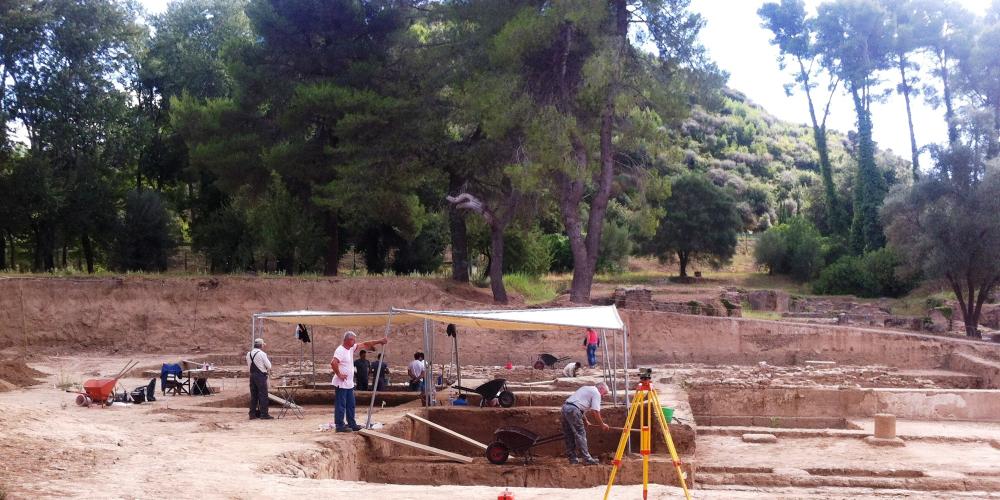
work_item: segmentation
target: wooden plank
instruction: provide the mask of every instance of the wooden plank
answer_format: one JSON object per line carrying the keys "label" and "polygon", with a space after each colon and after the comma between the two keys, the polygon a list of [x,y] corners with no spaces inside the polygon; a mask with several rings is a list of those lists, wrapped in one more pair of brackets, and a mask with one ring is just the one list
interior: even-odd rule
{"label": "wooden plank", "polygon": [[293,409],[299,410],[303,409],[300,406],[289,402],[275,395],[269,393],[268,396],[270,400]]}
{"label": "wooden plank", "polygon": [[357,432],[360,434],[369,437],[383,439],[398,444],[437,455],[462,463],[473,463],[473,458],[457,454],[394,436],[366,429]]}
{"label": "wooden plank", "polygon": [[483,450],[487,450],[487,445],[440,425],[410,413],[406,413],[406,416],[423,423],[433,428],[441,431],[458,439],[462,440]]}

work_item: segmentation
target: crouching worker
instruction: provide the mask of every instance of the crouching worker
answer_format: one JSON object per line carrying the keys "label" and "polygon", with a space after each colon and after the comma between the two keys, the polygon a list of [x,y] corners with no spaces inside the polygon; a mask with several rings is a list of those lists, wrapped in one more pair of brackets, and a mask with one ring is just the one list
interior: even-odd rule
{"label": "crouching worker", "polygon": [[[598,460],[592,457],[589,452],[585,425],[598,425],[605,431],[609,431],[610,427],[604,422],[600,414],[601,398],[609,392],[605,383],[599,383],[594,386],[583,386],[565,401],[561,411],[561,421],[567,455],[571,464],[579,463],[578,456],[587,465],[599,464]],[[592,417],[597,423],[593,424],[588,417]]]}

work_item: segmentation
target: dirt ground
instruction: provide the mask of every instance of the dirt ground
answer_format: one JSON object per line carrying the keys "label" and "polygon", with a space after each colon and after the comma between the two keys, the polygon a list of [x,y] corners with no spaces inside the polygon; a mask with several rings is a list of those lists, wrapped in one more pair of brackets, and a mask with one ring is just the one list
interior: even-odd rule
{"label": "dirt ground", "polygon": [[[113,374],[127,359],[116,357],[50,357],[31,363],[32,368],[48,374],[41,385],[0,393],[0,469],[0,486],[9,498],[149,498],[178,497],[223,498],[299,498],[307,496],[327,496],[334,491],[351,495],[385,495],[392,498],[433,499],[455,494],[467,498],[495,498],[503,488],[476,486],[412,486],[379,484],[311,478],[325,461],[335,461],[364,437],[319,431],[332,417],[321,407],[308,407],[304,419],[288,418],[271,421],[247,421],[245,409],[199,407],[204,398],[185,396],[162,396],[154,403],[127,407],[87,408],[74,406],[73,395],[55,387],[61,381],[79,378],[85,373]],[[862,488],[775,488],[724,486],[693,491],[693,499],[802,498],[943,498],[938,493]],[[699,453],[710,457],[724,454],[744,463],[795,462],[815,457],[822,445],[805,442],[799,450],[768,455],[722,436],[713,436]],[[600,498],[603,487],[582,489],[511,488],[516,499]],[[945,452],[908,447],[906,452],[938,457],[936,461],[995,460],[1000,451],[966,449],[959,446]],[[651,499],[684,498],[678,488],[651,485]],[[848,449],[854,460],[886,460],[884,450]],[[640,493],[640,486],[614,486],[611,498],[636,498]],[[245,379],[222,381],[223,396],[245,392]],[[1000,498],[1000,493],[948,492],[948,498]],[[402,408],[377,409],[375,421],[388,421],[401,416]],[[142,363],[152,365],[172,356],[138,357]],[[141,386],[145,380],[136,378],[123,380],[124,387]],[[933,460],[927,466],[941,465]]]}
{"label": "dirt ground", "polygon": [[[278,498],[327,497],[332,492],[402,499],[495,498],[503,488],[482,486],[408,486],[330,479],[364,458],[367,438],[319,430],[332,420],[332,406],[309,406],[303,420],[248,421],[245,409],[200,404],[247,394],[246,378],[215,379],[223,393],[212,397],[166,396],[149,405],[82,409],[62,387],[118,371],[131,358],[141,363],[121,385],[130,389],[149,381],[138,377],[143,370],[181,359],[239,359],[241,347],[247,345],[250,313],[291,309],[385,311],[391,306],[442,309],[492,309],[487,292],[434,280],[235,278],[129,278],[119,279],[0,279],[0,480],[0,500],[46,498]],[[682,375],[695,385],[703,381],[752,388],[773,385],[960,387],[967,380],[953,370],[976,370],[983,387],[1000,387],[1000,346],[879,331],[637,311],[621,311],[635,342],[632,355],[638,362],[658,365],[657,373]],[[943,492],[889,487],[776,485],[772,483],[704,481],[691,494],[697,499],[1000,498],[1000,492],[969,491],[969,485],[990,484],[1000,457],[997,424],[899,422],[900,434],[927,434],[941,439],[915,439],[902,449],[870,448],[855,440],[779,436],[784,446],[750,445],[727,433],[699,435],[695,460],[708,480],[740,467],[784,469],[863,468],[870,464],[903,470],[943,471],[927,481],[959,480],[947,474],[975,473],[962,487]],[[536,332],[506,334],[462,331],[463,363],[493,366],[509,361],[530,366],[538,352],[581,356],[578,336]],[[422,344],[422,329],[413,326],[393,330],[388,363],[398,369]],[[600,498],[604,488],[511,488],[516,499]],[[298,360],[301,347],[289,328],[268,326],[269,351],[285,363]],[[317,363],[324,366],[336,343],[336,332],[316,329]],[[389,423],[404,419],[405,408],[377,408],[375,421]],[[684,498],[677,488],[652,485],[651,498]],[[611,498],[637,498],[639,486],[614,486]],[[489,378],[490,369],[469,366],[469,380]],[[450,344],[440,343],[434,355],[439,362],[450,355]],[[837,366],[804,367],[805,360],[837,361]],[[382,328],[360,330],[362,339],[382,335]],[[514,378],[534,381],[535,374],[516,371]],[[603,470],[582,468],[572,473],[604,474]]]}

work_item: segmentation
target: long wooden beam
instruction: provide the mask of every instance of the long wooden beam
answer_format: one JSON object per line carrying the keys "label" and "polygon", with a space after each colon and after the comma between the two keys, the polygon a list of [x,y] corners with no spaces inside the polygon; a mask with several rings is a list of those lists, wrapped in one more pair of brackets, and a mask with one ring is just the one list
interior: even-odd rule
{"label": "long wooden beam", "polygon": [[473,458],[457,454],[444,450],[394,436],[373,431],[366,429],[357,432],[367,437],[383,439],[398,444],[437,455],[462,463],[473,463]]}
{"label": "long wooden beam", "polygon": [[435,423],[410,413],[406,413],[406,416],[423,423],[431,427],[447,434],[477,447],[483,450],[487,450],[487,445],[478,441]]}

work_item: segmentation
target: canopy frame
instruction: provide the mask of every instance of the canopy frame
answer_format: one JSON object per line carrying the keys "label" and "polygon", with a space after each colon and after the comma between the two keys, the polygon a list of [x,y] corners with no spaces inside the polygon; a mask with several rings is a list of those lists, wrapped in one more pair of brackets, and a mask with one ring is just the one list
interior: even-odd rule
{"label": "canopy frame", "polygon": [[[614,403],[618,404],[617,392],[618,352],[617,332],[622,334],[621,350],[624,375],[624,403],[628,409],[631,404],[629,397],[629,364],[628,329],[614,305],[606,306],[572,307],[539,309],[463,310],[440,311],[403,309],[391,307],[388,312],[341,312],[302,310],[294,311],[253,313],[251,321],[250,344],[258,337],[263,337],[265,319],[281,323],[344,328],[369,327],[384,323],[387,338],[394,322],[398,325],[424,322],[424,346],[428,360],[428,368],[425,374],[425,404],[429,406],[434,399],[435,385],[432,349],[434,345],[432,322],[447,323],[482,329],[517,331],[575,331],[592,328],[598,331],[604,344],[603,377],[610,386]],[[563,315],[561,319],[544,313],[561,312],[579,313],[585,311],[599,313],[609,311],[600,322],[579,321],[579,314]],[[382,364],[380,364],[374,383],[365,428],[370,428],[372,415]],[[611,329],[615,347],[609,352],[606,331]],[[315,352],[313,344],[312,356],[313,380],[315,384]],[[383,346],[383,360],[388,346]]]}

